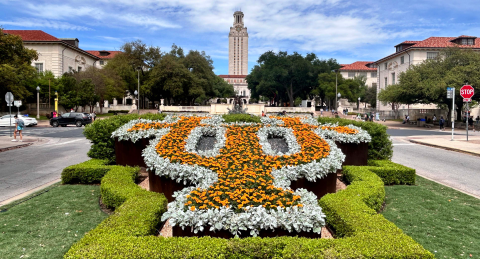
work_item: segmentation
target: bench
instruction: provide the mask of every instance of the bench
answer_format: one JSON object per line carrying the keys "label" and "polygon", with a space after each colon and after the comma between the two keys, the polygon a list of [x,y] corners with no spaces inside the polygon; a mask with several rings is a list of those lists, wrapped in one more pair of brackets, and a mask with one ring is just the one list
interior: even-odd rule
{"label": "bench", "polygon": [[432,124],[425,124],[424,127],[428,128],[432,128],[436,125]]}

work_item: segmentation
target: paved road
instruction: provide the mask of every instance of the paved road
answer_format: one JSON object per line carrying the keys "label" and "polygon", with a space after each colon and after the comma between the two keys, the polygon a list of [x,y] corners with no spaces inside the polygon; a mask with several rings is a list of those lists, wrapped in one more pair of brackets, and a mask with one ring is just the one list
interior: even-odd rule
{"label": "paved road", "polygon": [[[23,131],[23,135],[26,136],[44,137],[53,138],[74,138],[83,137],[83,131],[84,127],[78,127],[69,125],[66,127],[39,127],[33,126],[35,127],[25,127]],[[11,130],[7,127],[0,127],[0,136],[9,136]]]}
{"label": "paved road", "polygon": [[[427,136],[425,135],[434,136],[451,135],[451,130],[440,131],[438,130],[427,130],[407,129],[387,129],[387,133],[392,136],[404,136],[402,137],[411,136]],[[454,132],[454,135],[464,135],[466,131],[462,131],[460,132]]]}
{"label": "paved road", "polygon": [[[0,203],[3,201],[60,178],[62,170],[67,166],[79,163],[88,160],[87,153],[91,144],[82,134],[83,128],[70,127],[62,128],[29,128],[25,131],[25,135],[41,137],[47,141],[40,142],[28,147],[12,150],[0,153]],[[0,135],[8,134],[8,129],[0,129]]]}
{"label": "paved road", "polygon": [[480,198],[480,161],[479,157],[451,151],[410,143],[406,138],[398,137],[393,137],[394,151],[392,161],[411,167],[416,169],[418,175],[422,176],[452,187]]}

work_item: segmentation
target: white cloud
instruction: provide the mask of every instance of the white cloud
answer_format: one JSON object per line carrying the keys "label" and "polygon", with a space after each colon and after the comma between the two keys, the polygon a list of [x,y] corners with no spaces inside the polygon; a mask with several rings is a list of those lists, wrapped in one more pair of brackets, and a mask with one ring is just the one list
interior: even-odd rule
{"label": "white cloud", "polygon": [[70,30],[85,31],[92,30],[92,29],[84,26],[80,26],[65,22],[51,20],[41,19],[17,19],[19,20],[9,21],[0,21],[0,25],[7,26],[15,26],[29,28],[49,28],[63,30]]}

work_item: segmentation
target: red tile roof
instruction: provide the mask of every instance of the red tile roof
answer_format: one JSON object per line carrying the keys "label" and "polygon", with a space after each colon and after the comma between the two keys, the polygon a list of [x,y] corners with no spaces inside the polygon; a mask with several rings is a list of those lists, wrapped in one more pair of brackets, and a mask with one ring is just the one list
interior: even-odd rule
{"label": "red tile roof", "polygon": [[219,77],[224,78],[246,78],[247,75],[219,75]]}
{"label": "red tile roof", "polygon": [[369,64],[375,63],[372,61],[358,61],[351,64],[345,65],[340,65],[343,66],[339,69],[342,71],[350,70],[359,71],[375,71],[378,69],[376,68],[371,68],[366,66]]}
{"label": "red tile roof", "polygon": [[[85,51],[91,54],[96,56],[101,59],[111,59],[118,54],[123,52],[121,51],[109,51],[104,50],[100,51]],[[110,54],[106,56],[101,56],[100,53],[101,52],[107,52]]]}
{"label": "red tile roof", "polygon": [[61,40],[51,35],[40,30],[3,30],[3,32],[8,34],[17,35],[21,37],[23,41],[61,41]]}
{"label": "red tile roof", "polygon": [[[458,37],[430,37],[422,41],[405,41],[404,43],[410,42],[415,44],[406,48],[401,51],[392,54],[375,62],[377,63],[381,62],[390,58],[397,55],[413,49],[420,48],[427,48],[438,49],[450,47],[471,48],[480,49],[480,40],[475,40],[475,45],[461,45],[451,42],[456,39],[463,38],[477,38],[473,36],[467,36],[463,35]],[[401,45],[400,43],[396,46]]]}

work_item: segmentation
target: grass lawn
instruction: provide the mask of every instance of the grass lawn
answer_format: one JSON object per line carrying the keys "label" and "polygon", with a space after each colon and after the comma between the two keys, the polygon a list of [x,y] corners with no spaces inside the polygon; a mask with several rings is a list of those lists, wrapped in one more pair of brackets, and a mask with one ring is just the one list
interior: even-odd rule
{"label": "grass lawn", "polygon": [[386,186],[386,207],[383,213],[384,217],[393,222],[407,234],[439,258],[480,258],[480,200],[439,184],[417,176],[417,186],[411,186],[400,185],[394,186]]}
{"label": "grass lawn", "polygon": [[0,211],[8,207],[8,210],[0,213],[0,258],[62,258],[72,244],[76,242],[108,216],[100,210],[98,204],[100,192],[99,186],[89,185],[56,185],[47,192],[14,206],[7,205],[0,207]]}

